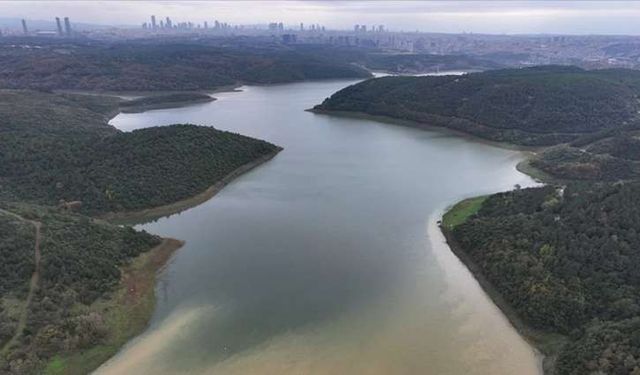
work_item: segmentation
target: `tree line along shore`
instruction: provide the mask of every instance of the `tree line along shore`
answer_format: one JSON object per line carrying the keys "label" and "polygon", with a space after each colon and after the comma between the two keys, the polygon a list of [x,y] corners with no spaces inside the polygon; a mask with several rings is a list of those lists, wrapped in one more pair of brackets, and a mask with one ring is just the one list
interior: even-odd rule
{"label": "tree line along shore", "polygon": [[629,70],[603,70],[587,71],[572,67],[549,66],[524,69],[511,69],[442,77],[386,77],[366,81],[340,90],[312,110],[319,113],[356,114],[379,116],[408,126],[423,127],[439,126],[487,140],[533,151],[521,170],[543,180],[547,186],[521,189],[466,200],[451,207],[444,215],[441,226],[451,248],[475,275],[488,293],[507,315],[517,329],[545,355],[544,368],[546,374],[640,374],[640,245],[637,234],[640,230],[640,120],[639,116],[640,72]]}
{"label": "tree line along shore", "polygon": [[314,107],[313,111],[323,113],[365,114],[401,121],[405,125],[419,127],[440,127],[498,143],[538,151],[529,161],[530,166],[558,180],[614,181],[640,178],[640,125],[638,96],[640,92],[640,71],[622,69],[586,71],[576,67],[556,66],[544,66],[524,69],[509,69],[467,74],[462,76],[386,77],[364,81],[341,90]]}
{"label": "tree line along shore", "polygon": [[[200,93],[162,94],[126,101],[111,96],[74,94],[27,90],[0,90],[0,251],[2,258],[0,313],[0,372],[23,374],[81,374],[89,372],[117,352],[120,346],[143,330],[153,310],[155,273],[181,245],[180,241],[162,238],[124,226],[115,225],[103,219],[125,219],[148,210],[164,216],[204,201],[235,176],[273,157],[282,149],[267,142],[209,127],[184,124],[147,128],[124,133],[109,125],[108,119],[123,108],[130,110],[161,106],[178,106],[207,99]],[[201,200],[192,199],[202,194],[207,196]]]}
{"label": "tree line along shore", "polygon": [[[187,124],[148,128],[124,133],[107,124],[110,118],[120,112],[135,112],[211,101],[210,92],[243,84],[265,84],[324,79],[361,79],[373,76],[366,68],[390,71],[408,71],[430,69],[484,69],[500,67],[498,63],[468,56],[394,55],[376,49],[258,43],[246,38],[178,39],[151,39],[112,41],[26,37],[3,37],[0,43],[0,252],[3,256],[0,304],[0,372],[23,374],[82,374],[90,371],[116,352],[120,345],[143,330],[153,309],[153,281],[156,271],[181,243],[112,224],[149,219],[176,212],[208,199],[234,177],[272,158],[282,149],[270,143],[219,130]],[[123,101],[120,95],[135,96]]]}
{"label": "tree line along shore", "polygon": [[[139,41],[116,43],[61,42],[27,38],[4,38],[0,54],[0,248],[3,255],[0,310],[0,370],[12,373],[86,374],[116,352],[121,345],[144,328],[153,307],[154,274],[181,243],[102,220],[172,213],[209,196],[240,172],[275,155],[282,149],[270,143],[208,127],[185,124],[121,132],[107,124],[110,117],[121,111],[136,111],[210,101],[207,91],[242,83],[264,84],[328,78],[367,78],[372,75],[362,67],[397,72],[449,67],[478,70],[501,68],[499,63],[461,56],[391,55],[371,50],[272,46],[258,50],[237,39],[232,47],[225,42]],[[415,126],[436,125],[492,141],[535,149],[525,168],[548,178],[549,186],[494,195],[456,206],[446,215],[442,228],[456,252],[483,277],[505,304],[547,356],[546,369],[551,374],[640,373],[638,299],[637,196],[640,150],[639,102],[640,72],[628,70],[587,71],[576,68],[554,66],[490,71],[454,77],[391,77],[368,80],[340,91],[315,108],[315,112],[347,112],[381,116]],[[125,101],[114,96],[72,94],[56,90],[77,90],[98,93],[125,91],[153,91],[156,95]]]}

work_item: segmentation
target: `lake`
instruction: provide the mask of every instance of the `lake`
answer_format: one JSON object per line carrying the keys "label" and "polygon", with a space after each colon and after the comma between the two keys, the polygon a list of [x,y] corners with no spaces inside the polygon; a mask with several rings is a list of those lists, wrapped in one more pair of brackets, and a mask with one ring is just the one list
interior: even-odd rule
{"label": "lake", "polygon": [[206,203],[175,215],[137,226],[149,232],[186,241],[159,278],[156,309],[148,330],[123,348],[119,354],[96,371],[100,374],[490,374],[540,374],[540,360],[481,289],[471,274],[448,249],[436,223],[447,206],[467,197],[536,184],[514,168],[524,155],[442,132],[420,130],[360,119],[333,117],[303,111],[353,82],[343,80],[241,88],[240,92],[218,93],[218,101],[181,108],[119,115],[110,122],[123,131],[182,122],[207,125],[267,140],[285,148],[272,160],[237,179]]}

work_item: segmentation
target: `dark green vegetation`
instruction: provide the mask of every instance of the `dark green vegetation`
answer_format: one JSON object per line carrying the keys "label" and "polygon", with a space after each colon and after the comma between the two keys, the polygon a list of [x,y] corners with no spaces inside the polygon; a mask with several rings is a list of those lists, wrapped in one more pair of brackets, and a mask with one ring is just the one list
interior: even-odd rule
{"label": "dark green vegetation", "polygon": [[283,83],[304,80],[339,78],[366,78],[372,75],[363,68],[400,73],[415,73],[451,70],[483,70],[500,68],[505,65],[487,59],[462,55],[405,54],[387,53],[375,47],[335,46],[320,44],[306,44],[284,45],[274,40],[254,37],[194,38],[169,38],[105,42],[93,40],[62,41],[50,38],[37,38],[5,37],[0,42],[0,88],[25,89],[58,89],[104,91],[200,91],[244,83],[253,84]]}
{"label": "dark green vegetation", "polygon": [[411,121],[417,126],[435,125],[471,134],[489,140],[527,146],[553,146],[531,160],[529,165],[558,180],[575,180],[610,181],[640,178],[640,142],[638,137],[640,126],[640,72],[629,70],[610,70],[588,71],[573,67],[550,66],[524,69],[512,69],[470,74],[462,76],[427,77],[387,77],[366,81],[341,90],[314,108],[320,112],[357,112]]}
{"label": "dark green vegetation", "polygon": [[[159,244],[161,239],[143,232],[138,232],[129,227],[115,226],[79,215],[62,213],[54,209],[22,204],[3,204],[0,216],[1,251],[4,271],[0,273],[2,292],[0,299],[0,344],[3,348],[0,358],[0,372],[21,374],[40,373],[48,360],[56,354],[83,350],[105,341],[110,333],[106,324],[104,311],[93,308],[94,304],[108,297],[120,280],[121,272],[119,267],[126,264],[133,258]],[[34,225],[29,221],[41,223],[39,279],[29,304],[24,302],[31,276],[36,268],[34,249],[36,242]],[[20,330],[15,340],[9,342],[16,330]],[[20,324],[22,314],[27,318]]]}
{"label": "dark green vegetation", "polygon": [[314,109],[318,111],[349,111],[384,116],[429,125],[441,126],[471,134],[488,140],[531,146],[546,146],[574,141],[596,133],[635,127],[638,123],[640,84],[640,72],[627,70],[585,71],[578,68],[550,66],[524,69],[514,69],[491,71],[460,76],[420,77],[386,77],[369,80],[346,88],[336,93]]}
{"label": "dark green vegetation", "polygon": [[120,346],[144,328],[153,309],[155,273],[180,245],[179,241],[162,239],[127,227],[117,226],[69,211],[95,216],[115,212],[121,213],[172,204],[203,192],[240,168],[275,154],[281,149],[266,142],[202,126],[182,125],[148,128],[125,133],[110,126],[106,121],[123,106],[133,108],[191,102],[201,99],[203,94],[180,93],[124,102],[117,98],[88,95],[62,94],[25,90],[0,90],[0,257],[0,373],[33,374],[39,373],[64,374],[87,373],[114,354]]}
{"label": "dark green vegetation", "polygon": [[517,190],[488,197],[477,212],[451,228],[454,245],[471,257],[482,273],[528,325],[538,330],[566,335],[570,341],[557,354],[555,370],[558,374],[576,374],[596,373],[621,374],[640,373],[640,324],[637,317],[640,310],[640,183],[619,184],[570,185],[565,188],[547,187]]}
{"label": "dark green vegetation", "polygon": [[530,146],[551,146],[530,160],[530,165],[559,180],[585,180],[593,183],[571,183],[562,189],[553,186],[520,190],[462,201],[444,215],[442,226],[450,243],[496,294],[494,298],[506,301],[506,309],[515,321],[524,321],[523,332],[528,333],[549,357],[547,368],[557,374],[640,374],[640,182],[611,183],[618,180],[637,180],[640,176],[640,72],[620,70],[586,71],[577,68],[552,66],[513,70],[503,70],[457,76],[431,77],[387,77],[370,80],[343,89],[314,109],[320,112],[352,112],[408,120],[415,124],[436,125],[460,131],[494,141]]}
{"label": "dark green vegetation", "polygon": [[120,110],[125,113],[140,112],[152,109],[171,108],[197,103],[209,102],[215,100],[214,98],[207,94],[194,92],[180,92],[176,93],[148,96],[120,102]]}
{"label": "dark green vegetation", "polygon": [[207,127],[184,125],[150,128],[124,133],[106,124],[107,113],[118,107],[113,101],[112,106],[100,105],[106,99],[93,96],[51,94],[26,91],[5,91],[0,94],[5,99],[0,106],[0,182],[0,198],[49,205],[75,201],[81,201],[81,212],[92,215],[120,211],[137,210],[169,204],[200,193],[239,167],[267,155],[278,152],[279,148],[269,143]]}
{"label": "dark green vegetation", "polygon": [[640,178],[640,145],[639,132],[635,130],[619,130],[621,131],[608,132],[587,140],[583,144],[577,141],[570,144],[551,148],[530,161],[533,166],[559,179],[602,181],[612,181],[636,179]]}
{"label": "dark green vegetation", "polygon": [[[240,83],[268,84],[317,79],[338,78],[365,78],[371,76],[367,71],[348,62],[332,59],[328,55],[310,54],[292,49],[243,47],[240,41],[230,41],[228,46],[224,41],[159,40],[129,41],[106,43],[96,41],[84,42],[58,42],[32,38],[8,38],[0,43],[0,88],[25,89],[59,89],[105,91],[184,91],[207,90]],[[25,45],[36,45],[42,48],[24,48]]]}

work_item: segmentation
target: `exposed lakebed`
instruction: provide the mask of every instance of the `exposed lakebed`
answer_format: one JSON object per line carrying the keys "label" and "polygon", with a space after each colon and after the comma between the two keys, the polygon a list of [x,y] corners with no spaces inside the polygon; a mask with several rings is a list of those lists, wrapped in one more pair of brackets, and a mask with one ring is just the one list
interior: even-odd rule
{"label": "exposed lakebed", "polygon": [[360,119],[332,117],[303,111],[354,81],[332,81],[243,88],[241,92],[217,93],[218,101],[186,107],[119,115],[110,123],[122,130],[177,123],[209,125],[266,140],[285,147],[274,159],[237,179],[209,201],[185,212],[138,226],[150,232],[187,241],[159,279],[157,307],[148,330],[97,371],[103,373],[171,374],[175,373],[268,374],[539,374],[539,359],[447,247],[436,223],[446,206],[467,197],[534,184],[514,167],[523,157],[519,152],[501,149],[437,131],[425,131]]}

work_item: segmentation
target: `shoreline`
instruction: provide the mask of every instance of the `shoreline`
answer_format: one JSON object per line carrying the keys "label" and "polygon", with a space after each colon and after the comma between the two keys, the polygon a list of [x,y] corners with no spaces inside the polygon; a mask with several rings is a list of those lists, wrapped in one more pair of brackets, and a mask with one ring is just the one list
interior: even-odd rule
{"label": "shoreline", "polygon": [[[562,335],[554,333],[541,331],[533,328],[526,324],[511,305],[485,276],[480,266],[464,251],[455,238],[451,229],[446,227],[441,219],[437,224],[444,237],[446,244],[450,250],[463,264],[469,271],[493,303],[497,306],[517,332],[521,336],[531,345],[537,355],[541,356],[541,369],[543,375],[554,375],[554,368],[555,362],[559,353],[566,341],[566,337]],[[441,218],[455,210],[458,205],[474,198],[468,198],[455,203],[443,211]]]}
{"label": "shoreline", "polygon": [[546,148],[546,146],[528,146],[520,145],[504,142],[495,141],[480,137],[476,135],[447,127],[409,120],[399,119],[393,117],[381,115],[373,115],[363,112],[321,110],[310,108],[305,110],[314,114],[336,116],[341,117],[376,121],[383,123],[408,127],[423,130],[438,131],[442,133],[462,137],[479,143],[486,144],[503,149],[519,151],[529,152],[534,154]]}
{"label": "shoreline", "polygon": [[538,182],[545,183],[551,183],[560,182],[562,181],[532,166],[530,162],[539,153],[552,146],[526,146],[503,142],[489,140],[472,134],[442,126],[434,125],[415,121],[399,119],[387,116],[379,115],[373,115],[362,112],[319,110],[311,108],[305,111],[317,114],[357,119],[370,120],[387,124],[408,127],[421,130],[441,132],[439,133],[460,137],[475,142],[503,149],[520,152],[524,155],[524,159],[515,166],[517,170]]}
{"label": "shoreline", "polygon": [[[536,355],[541,357],[540,363],[542,375],[554,375],[554,365],[560,350],[567,340],[561,335],[537,330],[527,325],[512,307],[485,276],[480,268],[475,262],[458,244],[451,230],[444,225],[444,216],[450,213],[460,204],[479,197],[472,197],[453,203],[438,215],[439,220],[434,219],[444,237],[447,246],[469,271],[493,303],[497,306],[521,337],[530,344]],[[516,166],[516,170],[541,183],[548,183],[559,182],[555,178],[534,167],[530,163],[537,153],[547,148],[543,146],[537,147],[524,146],[501,142],[488,140],[475,135],[446,127],[413,121],[397,119],[389,116],[372,115],[360,112],[315,110],[314,108],[305,110],[316,114],[331,115],[349,118],[371,120],[388,124],[410,127],[424,130],[437,131],[445,134],[462,137],[469,140],[508,150],[518,151],[522,153],[524,157]]]}
{"label": "shoreline", "polygon": [[107,124],[118,115],[122,113],[142,113],[151,110],[180,108],[198,104],[209,103],[217,100],[212,94],[226,92],[238,92],[242,84],[236,83],[237,84],[221,86],[215,89],[207,90],[175,91],[99,91],[77,90],[53,90],[54,93],[107,97],[116,98],[122,101],[127,101],[144,98],[158,96],[162,96],[174,94],[181,94],[189,92],[209,95],[211,99],[199,99],[186,101],[157,103],[148,106],[130,107],[122,107],[118,104],[111,110],[104,115],[105,121]]}
{"label": "shoreline", "polygon": [[135,211],[113,212],[102,215],[98,218],[112,223],[133,225],[148,222],[159,218],[176,214],[199,205],[209,200],[222,190],[222,189],[236,178],[274,158],[283,149],[281,148],[276,151],[242,165],[205,190],[191,197],[165,205]]}
{"label": "shoreline", "polygon": [[564,336],[556,334],[539,331],[527,325],[493,285],[484,275],[481,269],[475,262],[458,244],[450,230],[439,224],[440,229],[444,236],[448,247],[455,256],[463,263],[480,285],[485,293],[489,296],[491,300],[502,312],[516,330],[532,347],[537,355],[541,355],[542,370],[544,375],[554,375],[553,367],[558,354],[565,340]]}
{"label": "shoreline", "polygon": [[516,165],[516,170],[530,177],[534,180],[541,183],[548,184],[562,184],[563,181],[531,165],[532,159],[537,155],[534,153],[523,151],[525,158]]}
{"label": "shoreline", "polygon": [[475,73],[479,73],[494,69],[496,68],[470,68],[466,69],[460,68],[462,69],[457,69],[433,70],[418,72],[400,72],[381,69],[369,69],[372,74],[374,74],[375,78],[386,76],[396,76],[407,77],[414,76],[412,77],[431,76],[458,75],[470,74]]}
{"label": "shoreline", "polygon": [[[123,267],[120,284],[110,297],[96,303],[90,308],[105,312],[109,335],[108,341],[86,350],[52,358],[43,370],[47,374],[82,374],[91,373],[109,361],[128,343],[146,330],[155,310],[156,298],[156,277],[165,270],[176,251],[183,247],[185,241],[171,238],[163,238],[160,244],[135,258],[127,265]],[[165,205],[136,211],[112,213],[94,217],[94,220],[102,220],[115,224],[134,225],[175,214],[202,204],[212,198],[234,179],[274,158],[283,148],[277,150],[242,165],[231,172],[202,192],[188,198]],[[118,108],[111,117],[123,112]],[[198,104],[189,102],[183,105]]]}
{"label": "shoreline", "polygon": [[176,101],[172,102],[170,101],[162,102],[151,104],[135,106],[119,107],[120,113],[129,114],[137,113],[141,113],[152,110],[165,109],[175,109],[200,104],[208,103],[218,100],[214,97],[208,97],[210,98],[192,99],[194,100]]}
{"label": "shoreline", "polygon": [[92,372],[118,353],[123,346],[132,339],[144,332],[147,328],[155,308],[156,302],[155,290],[157,277],[163,272],[175,253],[184,246],[184,241],[171,238],[162,238],[162,242],[149,250],[132,259],[129,264],[120,267],[122,272],[120,281],[117,288],[113,291],[110,297],[97,301],[89,307],[89,310],[101,314],[108,329],[107,338],[105,342],[87,349],[52,357],[46,367],[42,369],[44,374],[59,374],[78,375]]}
{"label": "shoreline", "polygon": [[122,99],[132,99],[153,96],[169,95],[170,94],[193,93],[212,94],[224,92],[231,92],[238,91],[237,89],[244,85],[240,83],[234,83],[236,84],[225,85],[210,89],[196,90],[168,90],[146,91],[142,90],[138,91],[112,91],[108,90],[102,91],[80,90],[66,90],[68,89],[55,90],[52,92],[66,94],[88,95],[99,96],[107,96],[116,97]]}

